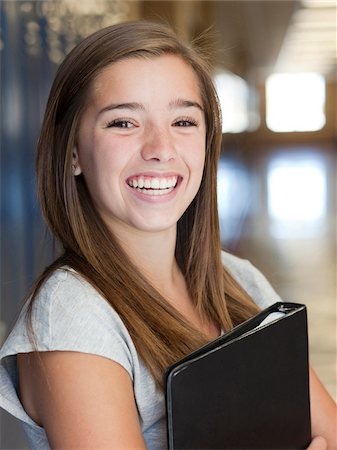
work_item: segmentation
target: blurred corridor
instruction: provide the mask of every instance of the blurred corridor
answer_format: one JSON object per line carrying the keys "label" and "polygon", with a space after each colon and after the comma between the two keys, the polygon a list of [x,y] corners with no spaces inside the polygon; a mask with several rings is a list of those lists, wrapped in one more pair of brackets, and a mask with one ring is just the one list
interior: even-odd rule
{"label": "blurred corridor", "polygon": [[[44,1],[2,1],[0,49],[2,94],[1,105],[1,294],[0,343],[11,328],[29,286],[42,269],[53,257],[53,243],[46,232],[37,204],[34,165],[36,142],[51,81],[64,55],[83,37],[101,27],[125,20],[143,18],[162,18],[174,26],[184,38],[192,39],[211,26],[212,32],[201,39],[198,45],[205,50],[211,47],[216,51],[209,52],[223,115],[223,142],[218,179],[219,211],[223,248],[251,261],[262,271],[283,299],[307,304],[309,317],[310,362],[331,394],[336,400],[336,248],[337,97],[336,0],[244,1],[207,1],[67,0]],[[28,449],[20,426],[13,418],[1,411],[1,449]],[[305,73],[313,81],[312,85],[288,76]],[[287,74],[287,84],[277,84],[272,75]]]}
{"label": "blurred corridor", "polygon": [[[330,148],[318,145],[309,148],[302,146],[290,149],[286,146],[260,153],[239,166],[238,173],[232,177],[233,192],[228,194],[231,204],[237,205],[237,192],[241,192],[240,199],[246,198],[246,204],[242,209],[245,213],[236,224],[240,223],[239,228],[234,227],[233,220],[228,211],[222,221],[224,246],[234,253],[250,260],[263,272],[284,300],[307,304],[308,311],[309,327],[310,362],[317,371],[330,393],[336,398],[336,210],[336,176],[337,154]],[[280,193],[272,182],[277,167],[282,167],[284,173],[281,182]],[[294,218],[289,217],[289,209],[295,200]],[[318,199],[313,195],[307,203],[308,192],[319,193]],[[296,172],[295,185],[291,177],[292,171]],[[287,202],[288,209],[283,210],[283,201]],[[306,177],[306,170],[311,176],[308,181]],[[313,177],[317,169],[317,178]],[[289,199],[289,184],[291,189]]]}

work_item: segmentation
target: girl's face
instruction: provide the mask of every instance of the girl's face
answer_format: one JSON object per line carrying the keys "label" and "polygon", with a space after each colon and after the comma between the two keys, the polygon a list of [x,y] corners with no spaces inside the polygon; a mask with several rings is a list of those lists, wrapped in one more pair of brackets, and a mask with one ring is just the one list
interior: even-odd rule
{"label": "girl's face", "polygon": [[110,229],[118,234],[118,230],[161,231],[175,228],[176,224],[195,196],[199,188],[204,168],[206,134],[204,114],[197,77],[189,65],[176,55],[166,55],[149,59],[134,58],[117,62],[104,69],[94,81],[85,111],[80,122],[78,144],[73,151],[78,164],[78,173],[82,172],[89,190],[97,209]]}

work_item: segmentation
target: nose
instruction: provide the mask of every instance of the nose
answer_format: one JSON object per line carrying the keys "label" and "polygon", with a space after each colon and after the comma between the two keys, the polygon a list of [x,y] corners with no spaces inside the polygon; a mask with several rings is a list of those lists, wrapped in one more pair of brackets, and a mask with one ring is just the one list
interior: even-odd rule
{"label": "nose", "polygon": [[147,161],[148,160],[156,160],[160,162],[166,162],[176,157],[176,152],[174,143],[173,138],[170,134],[169,130],[167,130],[163,127],[159,127],[154,125],[145,130],[145,136],[141,152],[142,158]]}

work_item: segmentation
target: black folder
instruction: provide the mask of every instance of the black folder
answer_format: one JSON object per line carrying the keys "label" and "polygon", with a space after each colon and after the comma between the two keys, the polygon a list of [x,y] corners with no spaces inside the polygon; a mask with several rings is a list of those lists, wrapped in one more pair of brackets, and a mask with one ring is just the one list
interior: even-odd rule
{"label": "black folder", "polygon": [[[245,449],[269,450],[274,449],[305,449],[311,441],[307,323],[306,306],[295,303],[276,303],[252,318],[242,323],[229,332],[211,342],[169,367],[165,374],[168,445],[169,450],[194,449],[228,449],[232,450]],[[259,324],[276,311],[278,318],[264,325]]]}

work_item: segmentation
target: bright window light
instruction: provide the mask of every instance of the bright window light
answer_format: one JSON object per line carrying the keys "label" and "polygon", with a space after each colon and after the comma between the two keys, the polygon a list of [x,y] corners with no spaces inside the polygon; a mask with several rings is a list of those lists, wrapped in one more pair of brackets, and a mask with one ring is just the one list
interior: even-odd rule
{"label": "bright window light", "polygon": [[268,77],[266,84],[266,119],[268,128],[276,132],[291,132],[295,131],[299,132],[320,130],[326,124],[325,111],[325,80],[323,76],[317,73],[298,73],[292,74],[289,73],[285,74],[274,74]]}
{"label": "bright window light", "polygon": [[327,194],[326,179],[326,169],[321,160],[317,158],[287,158],[271,161],[268,171],[268,209],[272,222],[272,232],[275,237],[305,237],[312,236],[321,231],[326,213]]}
{"label": "bright window light", "polygon": [[222,71],[217,73],[214,78],[214,84],[219,98],[222,114],[222,118],[223,122],[222,127],[222,132],[237,133],[243,132],[249,128],[249,117],[248,110],[249,90],[247,84],[243,79],[238,76],[231,73]]}

